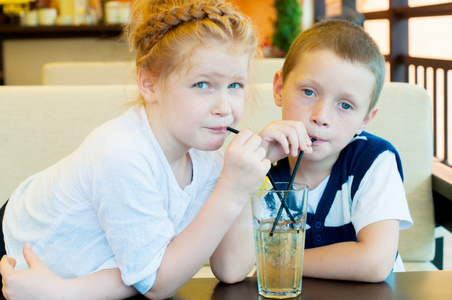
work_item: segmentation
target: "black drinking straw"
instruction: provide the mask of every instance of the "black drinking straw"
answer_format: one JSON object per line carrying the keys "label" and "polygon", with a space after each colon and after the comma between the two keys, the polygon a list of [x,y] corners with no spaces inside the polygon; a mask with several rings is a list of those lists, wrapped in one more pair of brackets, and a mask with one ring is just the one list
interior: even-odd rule
{"label": "black drinking straw", "polygon": [[238,134],[239,132],[239,131],[231,127],[227,127],[227,130],[235,134]]}
{"label": "black drinking straw", "polygon": [[[296,223],[296,221],[295,219],[288,208],[285,201],[285,198],[282,197],[281,194],[277,192],[277,194],[281,202],[280,211],[283,207],[284,208],[289,217],[294,224]],[[274,190],[278,190],[275,182],[270,172],[268,172],[267,175],[272,185]]]}
{"label": "black drinking straw", "polygon": [[[284,208],[284,209],[293,223],[295,224],[296,222],[295,218],[293,216],[287,206],[284,200],[286,199],[282,197],[280,193],[277,193],[278,196],[281,202],[280,211],[279,209],[278,215],[282,214],[281,213],[282,208]],[[269,173],[268,171],[267,176],[275,191],[278,190],[278,189],[274,180],[270,172]],[[233,128],[229,127],[227,127],[227,130],[238,135],[239,131]]]}
{"label": "black drinking straw", "polygon": [[[291,190],[292,185],[296,175],[300,162],[304,152],[302,150],[299,155],[297,159],[296,164],[295,166],[289,182],[286,191]],[[285,196],[284,194],[284,199],[281,200],[282,204],[279,209],[270,233],[270,236],[272,236],[277,225],[279,219],[281,215],[283,207],[283,205],[286,206],[286,200],[285,202],[288,193],[286,192]],[[311,139],[311,142],[313,142],[317,139],[312,138],[314,139]],[[285,210],[288,211],[287,207]]]}

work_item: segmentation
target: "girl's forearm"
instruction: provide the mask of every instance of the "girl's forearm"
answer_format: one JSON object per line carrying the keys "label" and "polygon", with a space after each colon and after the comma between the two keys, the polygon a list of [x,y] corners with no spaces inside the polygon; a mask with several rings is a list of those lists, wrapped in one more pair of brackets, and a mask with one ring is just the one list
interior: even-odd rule
{"label": "girl's forearm", "polygon": [[230,200],[230,192],[224,193],[219,189],[215,189],[194,219],[188,226],[171,241],[166,250],[157,274],[156,280],[153,287],[144,295],[150,299],[161,298],[167,298],[171,296],[187,282],[205,263],[210,257],[218,246],[225,235],[242,211],[243,206],[233,204]]}
{"label": "girl's forearm", "polygon": [[119,269],[107,269],[99,271],[83,277],[65,280],[66,281],[64,294],[70,295],[71,299],[123,299],[131,297],[138,294],[138,291],[132,286],[127,286],[123,283]]}
{"label": "girl's forearm", "polygon": [[250,204],[247,204],[240,215],[228,231],[211,257],[210,262],[212,270],[216,277],[222,281],[228,283],[233,283],[241,281],[247,276],[254,266],[255,261],[252,222],[252,214]]}

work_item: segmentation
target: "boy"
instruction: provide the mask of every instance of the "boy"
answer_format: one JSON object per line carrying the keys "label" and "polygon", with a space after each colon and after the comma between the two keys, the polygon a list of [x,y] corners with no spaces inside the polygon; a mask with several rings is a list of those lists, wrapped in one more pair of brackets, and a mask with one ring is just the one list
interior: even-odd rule
{"label": "boy", "polygon": [[[405,229],[412,225],[404,190],[402,168],[398,153],[390,143],[363,131],[379,110],[376,104],[384,82],[385,62],[376,44],[362,28],[350,22],[341,20],[331,20],[316,25],[300,34],[290,48],[282,70],[275,74],[273,84],[275,104],[283,108],[281,126],[299,127],[298,121],[302,122],[309,137],[317,140],[312,144],[313,152],[304,154],[294,182],[305,183],[310,187],[306,239],[306,246],[303,275],[309,277],[376,282],[384,281],[392,270],[403,271],[403,264],[397,250],[399,229]],[[291,156],[278,162],[272,171],[275,181],[288,181],[297,157]]]}

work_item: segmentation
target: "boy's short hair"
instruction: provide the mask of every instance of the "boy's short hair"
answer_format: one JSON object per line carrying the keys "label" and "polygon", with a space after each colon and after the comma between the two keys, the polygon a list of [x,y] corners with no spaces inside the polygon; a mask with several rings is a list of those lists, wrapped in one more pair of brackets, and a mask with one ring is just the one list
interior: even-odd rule
{"label": "boy's short hair", "polygon": [[385,61],[376,43],[363,28],[349,21],[338,19],[332,19],[330,20],[321,22],[306,30],[299,34],[291,46],[285,60],[282,71],[283,78],[286,78],[296,65],[302,56],[312,51],[319,50],[327,50],[331,51],[341,58],[352,62],[361,64],[370,70],[375,75],[375,83],[369,108],[369,110],[374,107],[377,102],[385,80]]}

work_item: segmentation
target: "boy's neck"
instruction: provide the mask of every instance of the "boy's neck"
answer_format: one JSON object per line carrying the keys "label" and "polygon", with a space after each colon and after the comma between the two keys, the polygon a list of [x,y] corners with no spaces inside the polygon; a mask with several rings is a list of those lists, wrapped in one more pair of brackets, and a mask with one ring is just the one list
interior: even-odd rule
{"label": "boy's neck", "polygon": [[[295,182],[302,183],[308,185],[310,190],[314,189],[324,180],[329,176],[334,165],[337,159],[317,161],[301,160],[300,165],[295,178]],[[295,157],[289,157],[289,164],[292,173],[296,162],[297,158]]]}

